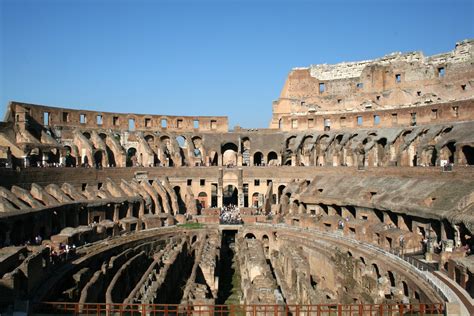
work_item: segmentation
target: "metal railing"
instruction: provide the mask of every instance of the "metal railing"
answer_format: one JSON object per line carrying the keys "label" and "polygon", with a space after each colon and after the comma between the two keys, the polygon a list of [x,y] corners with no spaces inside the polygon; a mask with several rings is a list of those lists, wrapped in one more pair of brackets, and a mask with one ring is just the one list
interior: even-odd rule
{"label": "metal railing", "polygon": [[321,316],[351,316],[374,315],[443,315],[445,311],[445,307],[444,303],[423,304],[424,303],[414,304],[328,304],[306,305],[189,305],[167,304],[121,304],[87,303],[44,302],[33,305],[32,315],[36,314],[97,315],[143,315],[184,316],[192,315],[235,316],[241,315],[264,316],[304,316],[308,315]]}

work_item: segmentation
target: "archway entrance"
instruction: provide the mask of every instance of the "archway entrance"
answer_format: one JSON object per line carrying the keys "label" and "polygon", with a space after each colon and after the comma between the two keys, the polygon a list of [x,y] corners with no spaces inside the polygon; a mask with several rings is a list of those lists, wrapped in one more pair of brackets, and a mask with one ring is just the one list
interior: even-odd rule
{"label": "archway entrance", "polygon": [[232,185],[228,185],[224,188],[223,193],[223,205],[226,206],[232,204],[234,205],[238,205],[238,191],[236,187]]}
{"label": "archway entrance", "polygon": [[238,148],[236,144],[230,143],[226,143],[226,144],[222,146],[222,165],[225,166],[232,167],[237,165],[237,152]]}

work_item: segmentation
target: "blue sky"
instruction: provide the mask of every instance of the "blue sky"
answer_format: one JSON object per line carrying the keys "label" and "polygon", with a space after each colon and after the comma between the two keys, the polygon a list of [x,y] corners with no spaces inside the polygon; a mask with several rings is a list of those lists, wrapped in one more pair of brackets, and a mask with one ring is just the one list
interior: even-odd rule
{"label": "blue sky", "polygon": [[333,63],[376,58],[395,51],[403,52],[421,50],[428,55],[453,50],[456,41],[474,37],[474,0],[419,1],[415,0],[383,1],[274,1],[266,0],[176,1],[50,0],[0,0],[0,113],[2,118],[8,101],[13,100],[48,105],[104,111],[180,115],[225,115],[229,117],[231,127],[237,124],[244,127],[267,127],[271,117],[272,101],[278,98],[290,68],[320,63]]}

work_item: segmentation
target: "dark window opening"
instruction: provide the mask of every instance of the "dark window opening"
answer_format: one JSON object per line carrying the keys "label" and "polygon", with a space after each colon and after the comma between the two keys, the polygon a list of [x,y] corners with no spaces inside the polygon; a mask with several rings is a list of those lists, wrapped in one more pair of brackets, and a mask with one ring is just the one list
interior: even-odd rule
{"label": "dark window opening", "polygon": [[177,122],[177,128],[181,129],[183,126],[183,120],[182,119],[178,119]]}
{"label": "dark window opening", "polygon": [[191,186],[192,184],[192,179],[187,179],[187,186]]}
{"label": "dark window opening", "polygon": [[86,191],[85,190],[87,186],[87,183],[82,183],[82,191]]}
{"label": "dark window opening", "polygon": [[377,101],[379,101],[381,97],[380,95],[377,95],[376,98]]}
{"label": "dark window opening", "polygon": [[200,186],[204,186],[205,184],[205,179],[200,179]]}
{"label": "dark window opening", "polygon": [[255,179],[254,182],[254,186],[259,186],[260,184],[260,180],[259,179]]}
{"label": "dark window opening", "polygon": [[63,117],[62,115],[63,121],[64,122],[69,122],[69,113],[67,112],[63,112]]}
{"label": "dark window opening", "polygon": [[411,126],[416,126],[416,113],[411,113]]}
{"label": "dark window opening", "polygon": [[119,125],[119,117],[115,116],[113,118],[113,125],[115,126]]}
{"label": "dark window opening", "polygon": [[151,118],[145,118],[145,127],[149,128],[150,126],[151,128]]}
{"label": "dark window opening", "polygon": [[48,126],[50,123],[50,113],[48,112],[44,112],[43,115],[43,125]]}
{"label": "dark window opening", "polygon": [[380,116],[378,115],[374,115],[374,125],[376,125],[380,124]]}
{"label": "dark window opening", "polygon": [[439,67],[438,70],[438,77],[444,77],[445,75],[445,68],[443,67]]}
{"label": "dark window opening", "polygon": [[466,89],[466,84],[462,84],[464,85],[461,85],[461,88],[464,92]]}
{"label": "dark window opening", "polygon": [[341,103],[342,101],[342,99],[337,99],[337,103]]}
{"label": "dark window opening", "polygon": [[322,93],[325,91],[325,84],[323,83],[319,83],[319,92]]}
{"label": "dark window opening", "polygon": [[438,110],[436,109],[432,109],[431,112],[431,119],[437,119],[438,117]]}
{"label": "dark window opening", "polygon": [[421,91],[417,91],[417,96],[421,96]]}
{"label": "dark window opening", "polygon": [[331,126],[331,122],[330,119],[326,119],[328,118],[324,119],[324,129],[325,131],[329,131]]}
{"label": "dark window opening", "polygon": [[396,83],[400,83],[401,81],[401,75],[400,74],[396,74],[395,77],[395,79]]}
{"label": "dark window opening", "polygon": [[134,131],[135,129],[135,120],[133,119],[129,119],[129,131]]}
{"label": "dark window opening", "polygon": [[363,83],[358,83],[357,82],[356,87],[359,89],[363,88]]}
{"label": "dark window opening", "polygon": [[217,127],[217,121],[215,120],[211,120],[211,126],[210,124],[211,129],[216,129]]}

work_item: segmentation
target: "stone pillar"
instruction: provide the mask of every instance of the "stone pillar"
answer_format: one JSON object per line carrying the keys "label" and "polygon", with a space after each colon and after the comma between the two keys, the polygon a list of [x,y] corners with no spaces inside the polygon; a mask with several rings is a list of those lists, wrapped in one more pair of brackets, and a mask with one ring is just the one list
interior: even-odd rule
{"label": "stone pillar", "polygon": [[144,200],[142,200],[140,201],[139,214],[139,218],[141,218],[145,213],[145,207],[144,203],[145,204]]}
{"label": "stone pillar", "polygon": [[291,153],[291,166],[296,166],[297,164],[296,160],[297,156],[294,152],[292,155]]}
{"label": "stone pillar", "polygon": [[114,222],[118,222],[120,219],[120,211],[119,213],[120,208],[120,204],[114,204],[114,211],[113,220]]}
{"label": "stone pillar", "polygon": [[133,216],[133,203],[129,202],[128,201],[128,206],[127,213],[126,217],[130,217]]}
{"label": "stone pillar", "polygon": [[243,189],[243,172],[242,168],[239,168],[238,173],[238,206],[239,208],[244,207],[244,198],[245,200]]}

